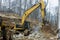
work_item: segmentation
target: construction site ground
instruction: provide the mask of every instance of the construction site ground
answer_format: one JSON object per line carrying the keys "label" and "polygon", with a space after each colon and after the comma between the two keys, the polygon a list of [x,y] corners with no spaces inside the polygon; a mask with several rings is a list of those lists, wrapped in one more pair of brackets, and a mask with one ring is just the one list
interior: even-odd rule
{"label": "construction site ground", "polygon": [[[57,35],[56,36],[50,36],[48,32],[46,36],[46,33],[43,32],[41,31],[41,25],[38,26],[38,24],[37,24],[38,22],[36,22],[35,21],[32,23],[31,24],[36,23],[36,24],[34,24],[33,28],[32,28],[33,30],[31,32],[28,36],[24,36],[24,33],[19,33],[18,35],[17,34],[14,34],[12,35],[12,40],[57,40],[58,37],[57,37]],[[15,16],[13,16],[9,18],[12,18],[13,17],[13,18],[17,18]],[[9,17],[4,15],[2,17]],[[52,31],[48,29],[48,30],[46,30],[46,31],[44,30],[46,32],[49,30],[49,31]],[[0,17],[2,14],[0,14]],[[7,37],[10,36],[8,35]],[[8,31],[9,29],[7,30]],[[50,27],[49,27],[50,28]],[[11,32],[12,33],[12,32]],[[9,33],[8,33],[9,34]],[[49,35],[49,36],[48,35]]]}
{"label": "construction site ground", "polygon": [[39,31],[32,31],[32,33],[28,36],[24,36],[24,34],[21,34],[21,33],[17,35],[15,33],[12,38],[14,40],[57,40],[57,36],[51,37],[47,37],[47,35],[45,35],[41,30]]}

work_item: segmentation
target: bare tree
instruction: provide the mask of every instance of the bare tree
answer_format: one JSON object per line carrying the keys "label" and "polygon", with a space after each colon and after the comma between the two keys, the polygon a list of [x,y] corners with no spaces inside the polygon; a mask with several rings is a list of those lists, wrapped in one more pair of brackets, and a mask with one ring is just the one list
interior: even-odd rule
{"label": "bare tree", "polygon": [[1,4],[2,0],[0,0],[0,12],[1,10]]}

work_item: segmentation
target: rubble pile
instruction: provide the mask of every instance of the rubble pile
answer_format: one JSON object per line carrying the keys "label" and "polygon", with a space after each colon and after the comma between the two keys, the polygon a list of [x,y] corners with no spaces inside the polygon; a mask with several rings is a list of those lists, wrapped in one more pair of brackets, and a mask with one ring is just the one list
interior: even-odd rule
{"label": "rubble pile", "polygon": [[44,34],[40,32],[34,32],[28,36],[24,36],[24,35],[20,33],[19,35],[13,35],[13,40],[58,40],[56,39],[50,39],[44,36]]}
{"label": "rubble pile", "polygon": [[41,27],[35,27],[34,25],[33,29],[34,30],[30,32],[32,33],[28,35],[30,36],[23,36],[25,35],[20,33],[19,35],[14,34],[13,36],[13,40],[53,40],[57,40],[57,38],[53,38],[49,39],[51,38],[47,37],[46,36],[41,30]]}

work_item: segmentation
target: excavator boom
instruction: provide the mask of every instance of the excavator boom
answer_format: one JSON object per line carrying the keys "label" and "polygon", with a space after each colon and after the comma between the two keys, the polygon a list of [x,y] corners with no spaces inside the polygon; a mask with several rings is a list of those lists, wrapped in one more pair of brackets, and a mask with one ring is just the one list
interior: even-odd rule
{"label": "excavator boom", "polygon": [[[27,10],[25,12],[23,16],[22,17],[21,25],[25,24],[24,23],[24,22],[29,15],[35,10],[39,7],[41,7],[41,13],[42,19],[44,22],[45,12],[45,5],[43,0],[40,0],[40,3],[36,4]],[[43,22],[43,24],[44,24],[44,23]]]}
{"label": "excavator boom", "polygon": [[41,15],[43,20],[45,16],[45,5],[43,0],[39,0],[42,2],[40,2],[41,4],[40,8],[41,6]]}
{"label": "excavator boom", "polygon": [[39,4],[36,4],[29,9],[27,10],[26,11],[22,17],[22,21],[21,25],[25,24],[24,23],[24,22],[29,15],[36,9],[40,6],[40,2]]}

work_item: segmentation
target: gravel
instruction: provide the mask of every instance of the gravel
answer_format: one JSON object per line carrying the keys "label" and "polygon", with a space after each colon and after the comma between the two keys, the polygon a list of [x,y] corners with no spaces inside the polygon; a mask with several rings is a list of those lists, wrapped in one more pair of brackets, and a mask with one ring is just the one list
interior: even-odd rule
{"label": "gravel", "polygon": [[44,36],[44,34],[40,32],[34,32],[28,36],[24,36],[23,34],[20,33],[19,35],[14,34],[16,35],[13,35],[13,40],[58,40],[56,39],[50,39]]}
{"label": "gravel", "polygon": [[[38,27],[35,27],[35,28],[33,27],[34,30],[31,32],[31,34],[29,34],[29,36],[25,36],[24,35],[20,33],[19,35],[17,35],[15,34],[13,35],[13,40],[57,40],[57,38],[51,39],[50,38],[46,37],[46,35],[41,31],[41,29],[39,30],[40,27],[38,28]],[[37,28],[37,29],[36,28]],[[37,30],[38,29],[38,30]]]}

